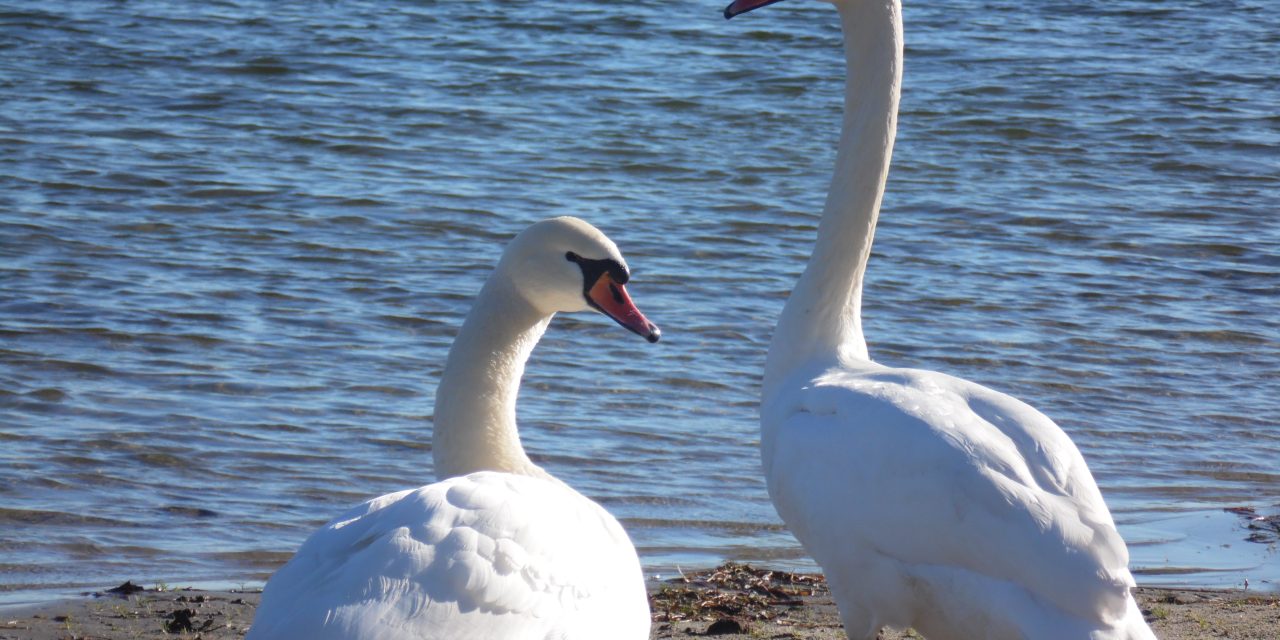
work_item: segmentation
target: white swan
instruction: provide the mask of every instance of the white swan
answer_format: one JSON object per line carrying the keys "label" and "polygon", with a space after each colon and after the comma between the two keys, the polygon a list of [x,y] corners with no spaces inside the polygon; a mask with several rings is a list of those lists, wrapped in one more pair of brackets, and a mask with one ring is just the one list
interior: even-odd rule
{"label": "white swan", "polygon": [[623,287],[630,274],[615,244],[588,223],[564,216],[535,224],[513,240],[479,294],[452,347],[436,396],[433,453],[439,483],[377,497],[346,513],[312,535],[267,584],[249,638],[255,640],[291,638],[369,640],[593,640],[601,637],[646,640],[650,625],[647,596],[636,551],[620,524],[605,510],[532,463],[520,443],[515,422],[516,396],[526,360],[555,313],[597,309],[654,343],[660,331],[637,310]]}
{"label": "white swan", "polygon": [[[780,515],[825,572],[849,638],[874,638],[882,626],[913,627],[929,638],[1154,639],[1132,597],[1127,550],[1081,454],[1061,429],[1035,409],[1005,394],[937,372],[885,367],[869,360],[860,320],[862,284],[896,133],[903,50],[900,0],[835,0],[842,22],[848,69],[843,127],[835,170],[812,257],[784,309],[769,348],[762,394],[762,461],[771,497]],[[736,0],[724,11],[728,18],[777,0]]]}

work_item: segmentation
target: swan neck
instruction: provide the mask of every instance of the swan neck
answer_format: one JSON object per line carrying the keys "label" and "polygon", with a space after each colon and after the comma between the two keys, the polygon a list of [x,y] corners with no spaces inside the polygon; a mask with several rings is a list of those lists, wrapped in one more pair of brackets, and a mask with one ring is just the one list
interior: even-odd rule
{"label": "swan neck", "polygon": [[836,164],[819,226],[817,241],[809,262],[785,306],[771,344],[765,375],[765,397],[798,367],[865,363],[870,360],[862,331],[861,298],[865,268],[869,256],[895,138],[902,72],[903,41],[900,0],[843,0],[835,3],[840,12],[847,67],[843,119]]}
{"label": "swan neck", "polygon": [[478,471],[487,470],[542,476],[547,475],[529,459],[520,441],[516,424],[516,400],[526,363],[534,347],[545,331],[553,315],[540,312],[517,292],[513,283],[497,270],[485,284],[453,343],[436,394],[432,448],[436,477],[441,480]]}

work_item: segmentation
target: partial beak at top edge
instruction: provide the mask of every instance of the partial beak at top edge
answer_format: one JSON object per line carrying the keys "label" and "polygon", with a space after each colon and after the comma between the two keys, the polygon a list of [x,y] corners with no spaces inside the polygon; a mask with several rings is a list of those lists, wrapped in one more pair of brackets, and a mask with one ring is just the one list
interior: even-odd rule
{"label": "partial beak at top edge", "polygon": [[781,1],[782,0],[734,0],[725,8],[724,13],[725,19],[730,19],[738,15]]}

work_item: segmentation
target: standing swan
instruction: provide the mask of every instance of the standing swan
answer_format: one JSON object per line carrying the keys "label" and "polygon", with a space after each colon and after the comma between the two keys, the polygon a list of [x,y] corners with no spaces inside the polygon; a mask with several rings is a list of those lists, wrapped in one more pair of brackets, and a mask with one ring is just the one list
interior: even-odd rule
{"label": "standing swan", "polygon": [[654,343],[661,334],[634,306],[624,288],[630,274],[616,246],[601,232],[577,218],[561,217],[536,223],[513,240],[479,294],[452,347],[436,395],[433,453],[439,483],[377,497],[351,510],[312,535],[267,584],[249,639],[414,640],[590,640],[603,637],[645,640],[651,625],[646,592],[636,550],[615,517],[533,463],[524,452],[516,429],[516,399],[526,360],[555,313],[597,309]]}
{"label": "standing swan", "polygon": [[[1043,414],[1010,396],[937,372],[886,367],[869,360],[860,320],[863,276],[881,201],[896,130],[903,53],[901,0],[834,0],[841,17],[848,68],[843,126],[836,166],[812,257],[783,310],[769,349],[762,392],[762,462],[772,500],[781,517],[824,570],[849,638],[874,639],[882,626],[913,627],[931,639],[1154,639],[1132,596],[1127,550],[1082,456],[1065,433]],[[724,12],[728,18],[778,0],[736,0]]]}

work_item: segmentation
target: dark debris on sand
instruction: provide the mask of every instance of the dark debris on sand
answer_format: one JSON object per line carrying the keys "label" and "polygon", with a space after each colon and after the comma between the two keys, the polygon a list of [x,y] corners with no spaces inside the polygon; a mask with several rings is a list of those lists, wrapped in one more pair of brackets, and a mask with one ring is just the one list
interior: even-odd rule
{"label": "dark debris on sand", "polygon": [[1249,533],[1245,541],[1263,544],[1275,544],[1280,543],[1280,514],[1266,515],[1260,515],[1253,507],[1231,507],[1223,510],[1244,518],[1244,527]]}
{"label": "dark debris on sand", "polygon": [[[678,578],[649,586],[653,619],[650,640],[685,640],[691,637],[713,636],[718,640],[846,640],[834,602],[821,576],[766,570],[733,563],[713,569],[683,574]],[[139,590],[136,584],[126,583],[119,588],[106,590],[85,598],[20,609],[0,610],[0,640],[242,640],[252,621],[261,591],[222,592],[159,588]],[[1280,595],[1274,592],[1240,591],[1142,588],[1136,592],[1140,608],[1161,640],[1202,640],[1206,638],[1227,638],[1233,640],[1277,640],[1280,636]],[[881,640],[918,640],[920,636],[909,630],[885,630],[880,635]],[[612,637],[608,630],[602,630],[601,638]]]}
{"label": "dark debris on sand", "polygon": [[21,613],[9,611],[0,616],[0,640],[114,640],[121,639],[144,640],[241,640],[250,626],[259,595],[254,591],[212,592],[189,589],[144,588],[130,581],[116,587],[86,594],[87,598],[38,606]]}
{"label": "dark debris on sand", "polygon": [[[106,594],[126,596],[145,591],[145,588],[137,585],[128,580],[127,581],[116,587],[104,590]],[[93,594],[99,596],[103,594]]]}
{"label": "dark debris on sand", "polygon": [[[686,574],[651,587],[651,607],[654,621],[651,640],[682,640],[690,637],[713,636],[723,640],[743,640],[765,638],[772,640],[847,640],[823,576],[763,570],[746,565],[730,563],[715,569]],[[1139,607],[1161,640],[1201,640],[1205,638],[1226,638],[1234,640],[1280,640],[1280,596],[1273,592],[1144,588],[1136,590]],[[884,629],[878,638],[882,640],[918,640],[920,635],[909,629]]]}
{"label": "dark debris on sand", "polygon": [[650,603],[656,625],[693,622],[710,623],[699,635],[743,634],[749,631],[753,622],[778,622],[793,610],[805,606],[805,599],[827,593],[823,576],[759,569],[743,564],[727,563],[715,569],[686,574],[667,581],[651,594]]}

